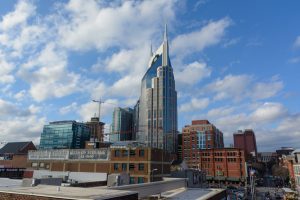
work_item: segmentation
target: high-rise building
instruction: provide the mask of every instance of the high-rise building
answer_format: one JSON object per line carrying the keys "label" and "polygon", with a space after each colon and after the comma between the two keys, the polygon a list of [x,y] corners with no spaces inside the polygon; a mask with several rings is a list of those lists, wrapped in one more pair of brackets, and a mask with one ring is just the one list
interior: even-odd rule
{"label": "high-rise building", "polygon": [[239,148],[245,150],[246,156],[252,155],[253,156],[257,157],[257,152],[256,139],[254,131],[251,129],[245,129],[245,131],[244,132],[240,130],[236,133],[235,132],[233,136],[234,138],[234,146],[235,148]]}
{"label": "high-rise building", "polygon": [[146,143],[147,147],[159,148],[171,152],[175,152],[177,143],[177,93],[175,89],[175,83],[173,71],[169,56],[169,50],[167,34],[167,27],[165,27],[164,39],[161,45],[154,54],[151,52],[151,57],[149,62],[148,69],[142,79],[141,86],[141,95],[135,109],[138,110],[138,115],[136,111],[135,117],[139,120],[134,123],[136,127],[136,137],[137,141]]}
{"label": "high-rise building", "polygon": [[182,134],[178,134],[178,138],[177,153],[177,160],[182,161],[183,160],[182,157],[182,147],[183,149],[182,140]]}
{"label": "high-rise building", "polygon": [[113,113],[113,117],[112,121],[110,139],[109,137],[110,142],[126,141],[134,139],[133,128],[133,109],[129,108],[122,108],[118,107],[114,109]]}
{"label": "high-rise building", "polygon": [[75,121],[54,121],[56,122],[51,122],[47,125],[44,125],[43,131],[41,135],[39,149],[75,149],[84,148],[86,140],[87,142],[90,138],[90,129],[86,124],[77,122]]}
{"label": "high-rise building", "polygon": [[204,149],[219,148],[223,148],[224,146],[223,133],[207,120],[193,120],[191,125],[187,125],[182,129],[184,150],[185,149],[189,148],[194,149]]}
{"label": "high-rise building", "polygon": [[104,132],[103,134],[104,128],[105,123],[99,121],[99,117],[92,117],[90,121],[88,122],[86,122],[86,124],[90,129],[91,133],[90,137],[91,141],[97,142],[95,141],[103,142],[103,138]]}

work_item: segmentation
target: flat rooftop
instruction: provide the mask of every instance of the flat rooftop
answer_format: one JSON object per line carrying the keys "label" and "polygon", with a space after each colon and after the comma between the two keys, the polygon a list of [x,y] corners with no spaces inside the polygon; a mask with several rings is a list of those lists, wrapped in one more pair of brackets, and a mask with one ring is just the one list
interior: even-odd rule
{"label": "flat rooftop", "polygon": [[165,197],[170,200],[205,200],[214,196],[224,191],[224,189],[220,189],[204,188],[181,188],[173,190],[172,190],[162,193],[162,196]]}
{"label": "flat rooftop", "polygon": [[33,187],[27,187],[9,188],[11,187],[4,188],[0,188],[0,193],[8,193],[28,195],[37,196],[66,199],[70,199],[93,200],[101,200],[115,198],[119,198],[130,195],[137,194],[137,192],[128,191],[120,190],[110,190],[105,187],[84,188],[76,187],[59,187],[60,189],[58,192],[58,186],[40,185]]}

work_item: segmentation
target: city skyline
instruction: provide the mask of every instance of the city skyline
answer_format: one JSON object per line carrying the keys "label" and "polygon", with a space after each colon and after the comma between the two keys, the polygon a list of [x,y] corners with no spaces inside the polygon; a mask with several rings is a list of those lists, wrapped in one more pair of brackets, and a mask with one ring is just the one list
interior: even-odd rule
{"label": "city skyline", "polygon": [[[91,101],[101,99],[105,102],[101,106],[101,121],[106,123],[108,132],[114,107],[133,107],[140,94],[140,84],[148,65],[151,43],[154,49],[158,48],[163,37],[164,24],[167,23],[169,28],[170,57],[173,66],[178,97],[178,131],[192,120],[207,119],[218,127],[224,134],[225,146],[233,142],[233,133],[240,129],[253,129],[256,135],[258,151],[271,151],[283,146],[291,146],[296,148],[299,143],[300,130],[298,126],[300,122],[300,81],[298,77],[300,73],[300,29],[298,23],[300,15],[297,10],[299,2],[282,3],[269,1],[263,2],[241,2],[229,3],[205,0],[193,2],[183,1],[106,2],[102,1],[50,1],[44,2],[38,1],[6,1],[1,3],[0,10],[0,130],[0,141],[13,141],[32,140],[37,144],[44,125],[50,121],[67,120],[87,121],[98,112],[98,104]],[[255,15],[250,12],[255,10]]]}

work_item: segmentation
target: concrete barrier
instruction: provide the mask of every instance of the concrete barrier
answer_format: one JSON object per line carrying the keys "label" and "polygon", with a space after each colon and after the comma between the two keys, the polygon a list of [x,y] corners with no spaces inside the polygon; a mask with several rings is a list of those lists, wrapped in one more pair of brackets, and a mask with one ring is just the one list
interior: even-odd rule
{"label": "concrete barrier", "polygon": [[139,198],[143,198],[148,196],[160,194],[167,191],[174,190],[174,189],[186,187],[186,181],[188,181],[184,178],[169,178],[165,179],[164,177],[164,180],[155,182],[139,184],[132,184],[128,185],[120,186],[109,187],[109,189],[116,190],[122,190],[133,191],[138,192],[139,196]]}

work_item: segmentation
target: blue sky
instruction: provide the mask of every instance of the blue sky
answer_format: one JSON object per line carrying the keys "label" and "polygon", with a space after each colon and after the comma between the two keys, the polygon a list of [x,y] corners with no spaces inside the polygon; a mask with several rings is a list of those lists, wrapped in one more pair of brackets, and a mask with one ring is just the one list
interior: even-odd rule
{"label": "blue sky", "polygon": [[233,142],[232,133],[240,129],[251,128],[255,130],[259,151],[271,151],[282,146],[299,147],[300,139],[300,79],[300,17],[298,1],[217,1],[211,0],[189,1],[86,1],[82,0],[60,1],[1,1],[0,9],[0,141],[13,141],[32,140],[37,144],[44,124],[50,121],[71,119],[86,121],[97,112],[97,106],[91,99],[102,99],[101,119],[107,124],[106,133],[111,120],[112,111],[115,106],[133,106],[139,97],[141,77],[146,72],[151,43],[156,49],[162,41],[164,23],[168,23],[171,60],[174,69],[178,94],[178,105],[179,131],[193,119],[207,119],[224,132],[226,146]]}

